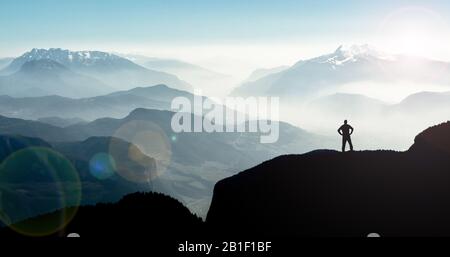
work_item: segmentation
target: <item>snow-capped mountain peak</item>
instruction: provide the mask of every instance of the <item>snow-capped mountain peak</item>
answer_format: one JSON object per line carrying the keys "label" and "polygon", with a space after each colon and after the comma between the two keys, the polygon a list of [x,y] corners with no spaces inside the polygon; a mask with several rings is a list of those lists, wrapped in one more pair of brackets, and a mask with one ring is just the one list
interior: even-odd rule
{"label": "snow-capped mountain peak", "polygon": [[341,45],[335,52],[336,55],[341,55],[347,58],[357,59],[358,58],[372,58],[386,60],[395,60],[395,56],[382,51],[370,45],[366,44],[362,45],[353,45],[349,46]]}
{"label": "snow-capped mountain peak", "polygon": [[24,72],[36,72],[55,71],[66,71],[67,69],[66,67],[60,64],[59,63],[49,59],[43,59],[39,60],[32,60],[26,63],[21,67],[21,71]]}
{"label": "snow-capped mountain peak", "polygon": [[74,51],[58,48],[42,49],[34,48],[30,51],[25,53],[21,56],[14,59],[8,67],[3,71],[7,74],[13,73],[19,70],[26,63],[30,61],[51,60],[76,71],[94,68],[95,69],[103,70],[114,67],[127,67],[133,69],[145,69],[128,60],[110,53],[97,51]]}
{"label": "snow-capped mountain peak", "polygon": [[395,60],[395,56],[382,52],[371,46],[367,44],[362,45],[352,45],[348,46],[344,45],[339,46],[333,53],[326,55],[321,56],[310,60],[310,61],[318,63],[330,64],[334,67],[343,65],[347,63],[356,62],[360,60],[378,59],[381,60]]}
{"label": "snow-capped mountain peak", "polygon": [[337,48],[335,52],[337,54],[349,55],[353,56],[370,55],[374,54],[379,52],[374,48],[368,45],[369,44],[365,44],[363,45],[352,45],[348,46],[346,45],[342,45]]}
{"label": "snow-capped mountain peak", "polygon": [[88,66],[93,65],[100,61],[102,62],[115,61],[121,59],[121,57],[109,53],[97,51],[72,51],[59,48],[41,49],[35,48],[30,51],[24,54],[20,57],[15,60],[18,66],[22,65],[26,62],[34,60],[40,60],[47,59],[52,60],[64,65],[70,65],[75,64],[81,66]]}

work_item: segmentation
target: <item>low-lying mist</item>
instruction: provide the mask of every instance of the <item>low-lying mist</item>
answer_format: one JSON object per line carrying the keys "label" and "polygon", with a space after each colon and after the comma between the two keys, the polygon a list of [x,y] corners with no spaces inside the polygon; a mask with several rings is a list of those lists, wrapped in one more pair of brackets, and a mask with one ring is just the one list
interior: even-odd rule
{"label": "low-lying mist", "polygon": [[[340,93],[332,93],[308,100],[302,103],[293,101],[281,101],[280,114],[280,119],[312,132],[333,138],[335,144],[329,148],[340,149],[341,139],[336,131],[345,119],[356,129],[353,137],[355,148],[359,150],[367,150],[386,149],[403,151],[408,149],[413,144],[415,136],[422,131],[431,126],[447,121],[450,116],[450,94],[446,92],[439,92],[444,90],[439,86],[423,86],[413,85],[409,87],[405,84],[399,85],[370,84],[366,86],[346,85],[340,88]],[[424,92],[421,88],[427,88],[440,89],[435,92]]]}

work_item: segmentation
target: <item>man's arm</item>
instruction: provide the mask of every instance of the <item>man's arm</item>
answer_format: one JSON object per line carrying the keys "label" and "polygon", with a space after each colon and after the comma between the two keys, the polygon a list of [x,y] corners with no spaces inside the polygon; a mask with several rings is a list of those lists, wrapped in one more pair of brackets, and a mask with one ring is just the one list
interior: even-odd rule
{"label": "man's arm", "polygon": [[351,129],[350,134],[351,135],[352,135],[354,131],[354,129],[351,125],[350,127],[350,131]]}
{"label": "man's arm", "polygon": [[340,135],[343,135],[342,131],[341,133],[342,129],[342,126],[337,130]]}

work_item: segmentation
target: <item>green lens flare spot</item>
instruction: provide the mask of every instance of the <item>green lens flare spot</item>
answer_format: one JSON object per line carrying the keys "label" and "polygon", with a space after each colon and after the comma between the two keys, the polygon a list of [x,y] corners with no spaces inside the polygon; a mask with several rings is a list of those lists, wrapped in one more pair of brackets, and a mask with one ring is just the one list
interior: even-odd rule
{"label": "green lens flare spot", "polygon": [[[5,224],[18,233],[29,236],[44,236],[53,234],[66,226],[73,218],[81,201],[81,183],[78,173],[69,160],[59,153],[49,148],[39,147],[30,147],[18,151],[12,154],[1,163],[0,168],[0,220]],[[43,217],[37,218],[31,218],[43,214],[49,213],[54,212],[50,215],[46,215],[45,220]]]}

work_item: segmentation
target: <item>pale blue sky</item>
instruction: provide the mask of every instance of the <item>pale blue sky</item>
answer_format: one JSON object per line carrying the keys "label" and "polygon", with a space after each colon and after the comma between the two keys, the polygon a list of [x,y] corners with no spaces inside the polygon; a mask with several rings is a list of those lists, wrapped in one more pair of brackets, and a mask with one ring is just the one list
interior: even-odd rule
{"label": "pale blue sky", "polygon": [[[366,1],[362,0],[314,0],[308,1],[292,0],[267,1],[263,0],[91,0],[0,0],[0,56],[16,55],[34,47],[57,47],[81,49],[92,48],[100,48],[104,50],[128,52],[143,52],[155,55],[180,55],[183,59],[192,58],[186,53],[202,47],[202,58],[206,59],[206,53],[210,52],[210,58],[219,54],[221,46],[229,46],[230,52],[238,55],[237,46],[260,46],[279,45],[272,52],[281,51],[295,45],[301,53],[297,53],[290,61],[335,48],[342,43],[372,43],[384,48],[403,49],[402,45],[393,47],[400,39],[388,39],[399,32],[392,31],[384,36],[384,29],[381,25],[390,14],[412,6],[423,8],[425,12],[422,18],[427,19],[432,14],[430,26],[440,29],[423,37],[433,37],[433,41],[447,40],[447,24],[450,13],[450,1],[444,0],[419,1],[393,0]],[[409,33],[405,40],[422,37]],[[289,52],[279,54],[288,56]],[[388,23],[387,27],[395,27]],[[443,38],[437,38],[441,33]],[[429,55],[435,56],[440,52]],[[421,30],[428,31],[428,27]],[[408,18],[414,20],[413,16]],[[390,40],[394,42],[385,43]]]}
{"label": "pale blue sky", "polygon": [[158,41],[163,42],[179,40],[188,42],[234,40],[262,40],[299,38],[311,36],[326,36],[326,34],[347,34],[364,35],[370,27],[374,26],[386,13],[404,6],[421,5],[449,13],[450,4],[446,1],[402,1],[380,0],[376,1],[346,0],[335,1],[323,0],[306,1],[296,0],[273,1],[261,0],[150,0],[37,0],[1,0],[0,7],[1,41],[24,43],[23,40],[34,40],[42,42],[66,41],[107,41],[111,40],[126,41]]}

